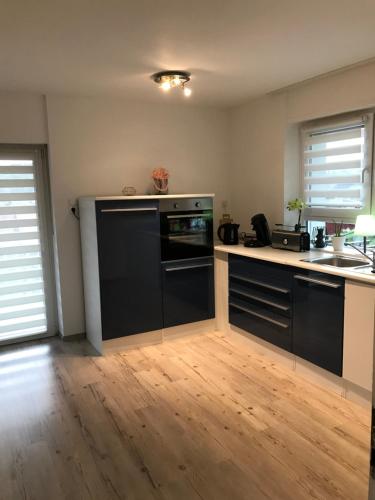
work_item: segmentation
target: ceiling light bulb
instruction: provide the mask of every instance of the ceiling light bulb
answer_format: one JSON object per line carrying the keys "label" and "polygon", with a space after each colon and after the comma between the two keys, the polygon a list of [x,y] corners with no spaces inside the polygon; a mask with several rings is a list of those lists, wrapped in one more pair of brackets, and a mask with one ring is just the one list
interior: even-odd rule
{"label": "ceiling light bulb", "polygon": [[188,97],[192,94],[192,90],[188,87],[184,87],[184,94],[187,98]]}
{"label": "ceiling light bulb", "polygon": [[170,90],[171,86],[170,82],[168,81],[162,81],[160,85],[160,88],[165,91],[166,91]]}
{"label": "ceiling light bulb", "polygon": [[192,90],[188,89],[185,92],[185,84],[189,82],[191,74],[187,71],[171,70],[167,70],[165,71],[161,71],[150,76],[158,85],[162,90],[167,92],[172,89],[176,88],[184,90],[185,96],[190,96]]}

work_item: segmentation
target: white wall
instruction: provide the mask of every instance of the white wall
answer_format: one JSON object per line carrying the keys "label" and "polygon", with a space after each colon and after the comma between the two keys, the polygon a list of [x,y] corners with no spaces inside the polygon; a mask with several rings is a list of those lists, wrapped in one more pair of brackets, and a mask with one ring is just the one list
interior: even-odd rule
{"label": "white wall", "polygon": [[232,113],[230,123],[231,151],[231,179],[230,183],[233,215],[236,222],[240,223],[240,231],[250,231],[250,217],[259,212],[265,213],[266,217],[273,223],[282,221],[279,215],[282,211],[283,203],[283,171],[284,149],[284,130],[286,106],[284,95],[274,95],[262,98],[235,109]]}
{"label": "white wall", "polygon": [[48,142],[48,137],[46,119],[45,100],[43,96],[39,95],[18,93],[14,92],[0,92],[0,143],[37,144],[44,144]]}
{"label": "white wall", "polygon": [[[283,222],[285,215],[285,205],[294,190],[298,185],[295,168],[291,168],[290,162],[295,160],[290,152],[285,152],[285,145],[293,141],[296,123],[312,119],[375,106],[375,62],[333,74],[281,91],[254,100],[232,109],[230,113],[231,159],[231,183],[232,211],[243,231],[249,229],[249,216],[260,211],[264,212],[269,219],[270,225]],[[284,192],[284,175],[288,183]]]}
{"label": "white wall", "polygon": [[220,214],[222,202],[228,199],[229,160],[228,155],[228,125],[226,112],[209,108],[195,107],[190,104],[180,104],[176,105],[129,102],[117,99],[95,98],[75,98],[48,96],[47,102],[52,198],[55,218],[63,320],[60,324],[64,336],[84,332],[84,315],[79,236],[79,224],[69,210],[76,197],[93,194],[120,194],[124,185],[134,185],[139,193],[146,192],[151,185],[150,175],[153,168],[162,164],[171,171],[170,190],[175,193],[215,192],[216,211]]}

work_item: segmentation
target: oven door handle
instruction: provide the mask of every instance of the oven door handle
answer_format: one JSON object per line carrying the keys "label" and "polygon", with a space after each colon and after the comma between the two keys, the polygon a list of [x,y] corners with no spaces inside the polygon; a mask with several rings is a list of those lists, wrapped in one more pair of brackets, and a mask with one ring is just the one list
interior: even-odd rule
{"label": "oven door handle", "polygon": [[124,208],[104,209],[100,209],[101,213],[111,213],[130,212],[143,212],[147,211],[156,212],[158,209],[155,207],[144,207],[140,208]]}
{"label": "oven door handle", "polygon": [[167,215],[166,218],[169,219],[190,218],[192,218],[206,216],[210,216],[213,214],[209,213],[188,213],[190,214],[172,215]]}
{"label": "oven door handle", "polygon": [[188,265],[184,266],[176,267],[165,268],[165,271],[168,272],[186,270],[200,268],[208,267],[212,267],[214,265],[211,263],[206,263],[204,264]]}

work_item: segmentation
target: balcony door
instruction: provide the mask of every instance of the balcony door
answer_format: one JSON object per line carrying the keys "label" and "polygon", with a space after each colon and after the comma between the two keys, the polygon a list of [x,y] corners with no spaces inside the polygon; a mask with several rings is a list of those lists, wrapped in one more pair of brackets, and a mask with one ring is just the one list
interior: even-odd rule
{"label": "balcony door", "polygon": [[0,145],[0,345],[55,334],[56,330],[55,311],[55,288],[53,279],[51,213],[49,198],[49,191],[47,153],[45,146],[12,146]]}

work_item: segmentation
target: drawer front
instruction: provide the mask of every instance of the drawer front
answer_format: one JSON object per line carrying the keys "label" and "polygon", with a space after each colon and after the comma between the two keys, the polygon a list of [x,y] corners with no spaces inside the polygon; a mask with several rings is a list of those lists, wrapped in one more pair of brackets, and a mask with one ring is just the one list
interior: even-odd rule
{"label": "drawer front", "polygon": [[193,322],[201,321],[213,318],[215,314],[214,293],[214,261],[211,256],[210,258],[205,258],[168,262],[162,264],[163,294],[163,323],[165,328]]}
{"label": "drawer front", "polygon": [[281,265],[266,261],[262,261],[235,255],[229,255],[229,270],[230,276],[235,276],[250,280],[270,291],[274,288],[280,293],[286,294],[291,293],[293,282],[293,274],[288,266]]}
{"label": "drawer front", "polygon": [[233,325],[238,327],[256,336],[290,352],[291,352],[291,324],[289,319],[277,319],[268,313],[255,308],[249,305],[244,306],[237,301],[233,301],[229,303],[229,322]]}
{"label": "drawer front", "polygon": [[259,284],[254,280],[250,280],[234,275],[229,275],[229,298],[239,298],[264,309],[269,310],[282,316],[289,317],[292,315],[290,294],[288,290],[279,291],[277,288],[267,286],[263,283]]}
{"label": "drawer front", "polygon": [[292,348],[292,295],[293,273],[289,267],[229,254],[229,323],[290,352]]}

